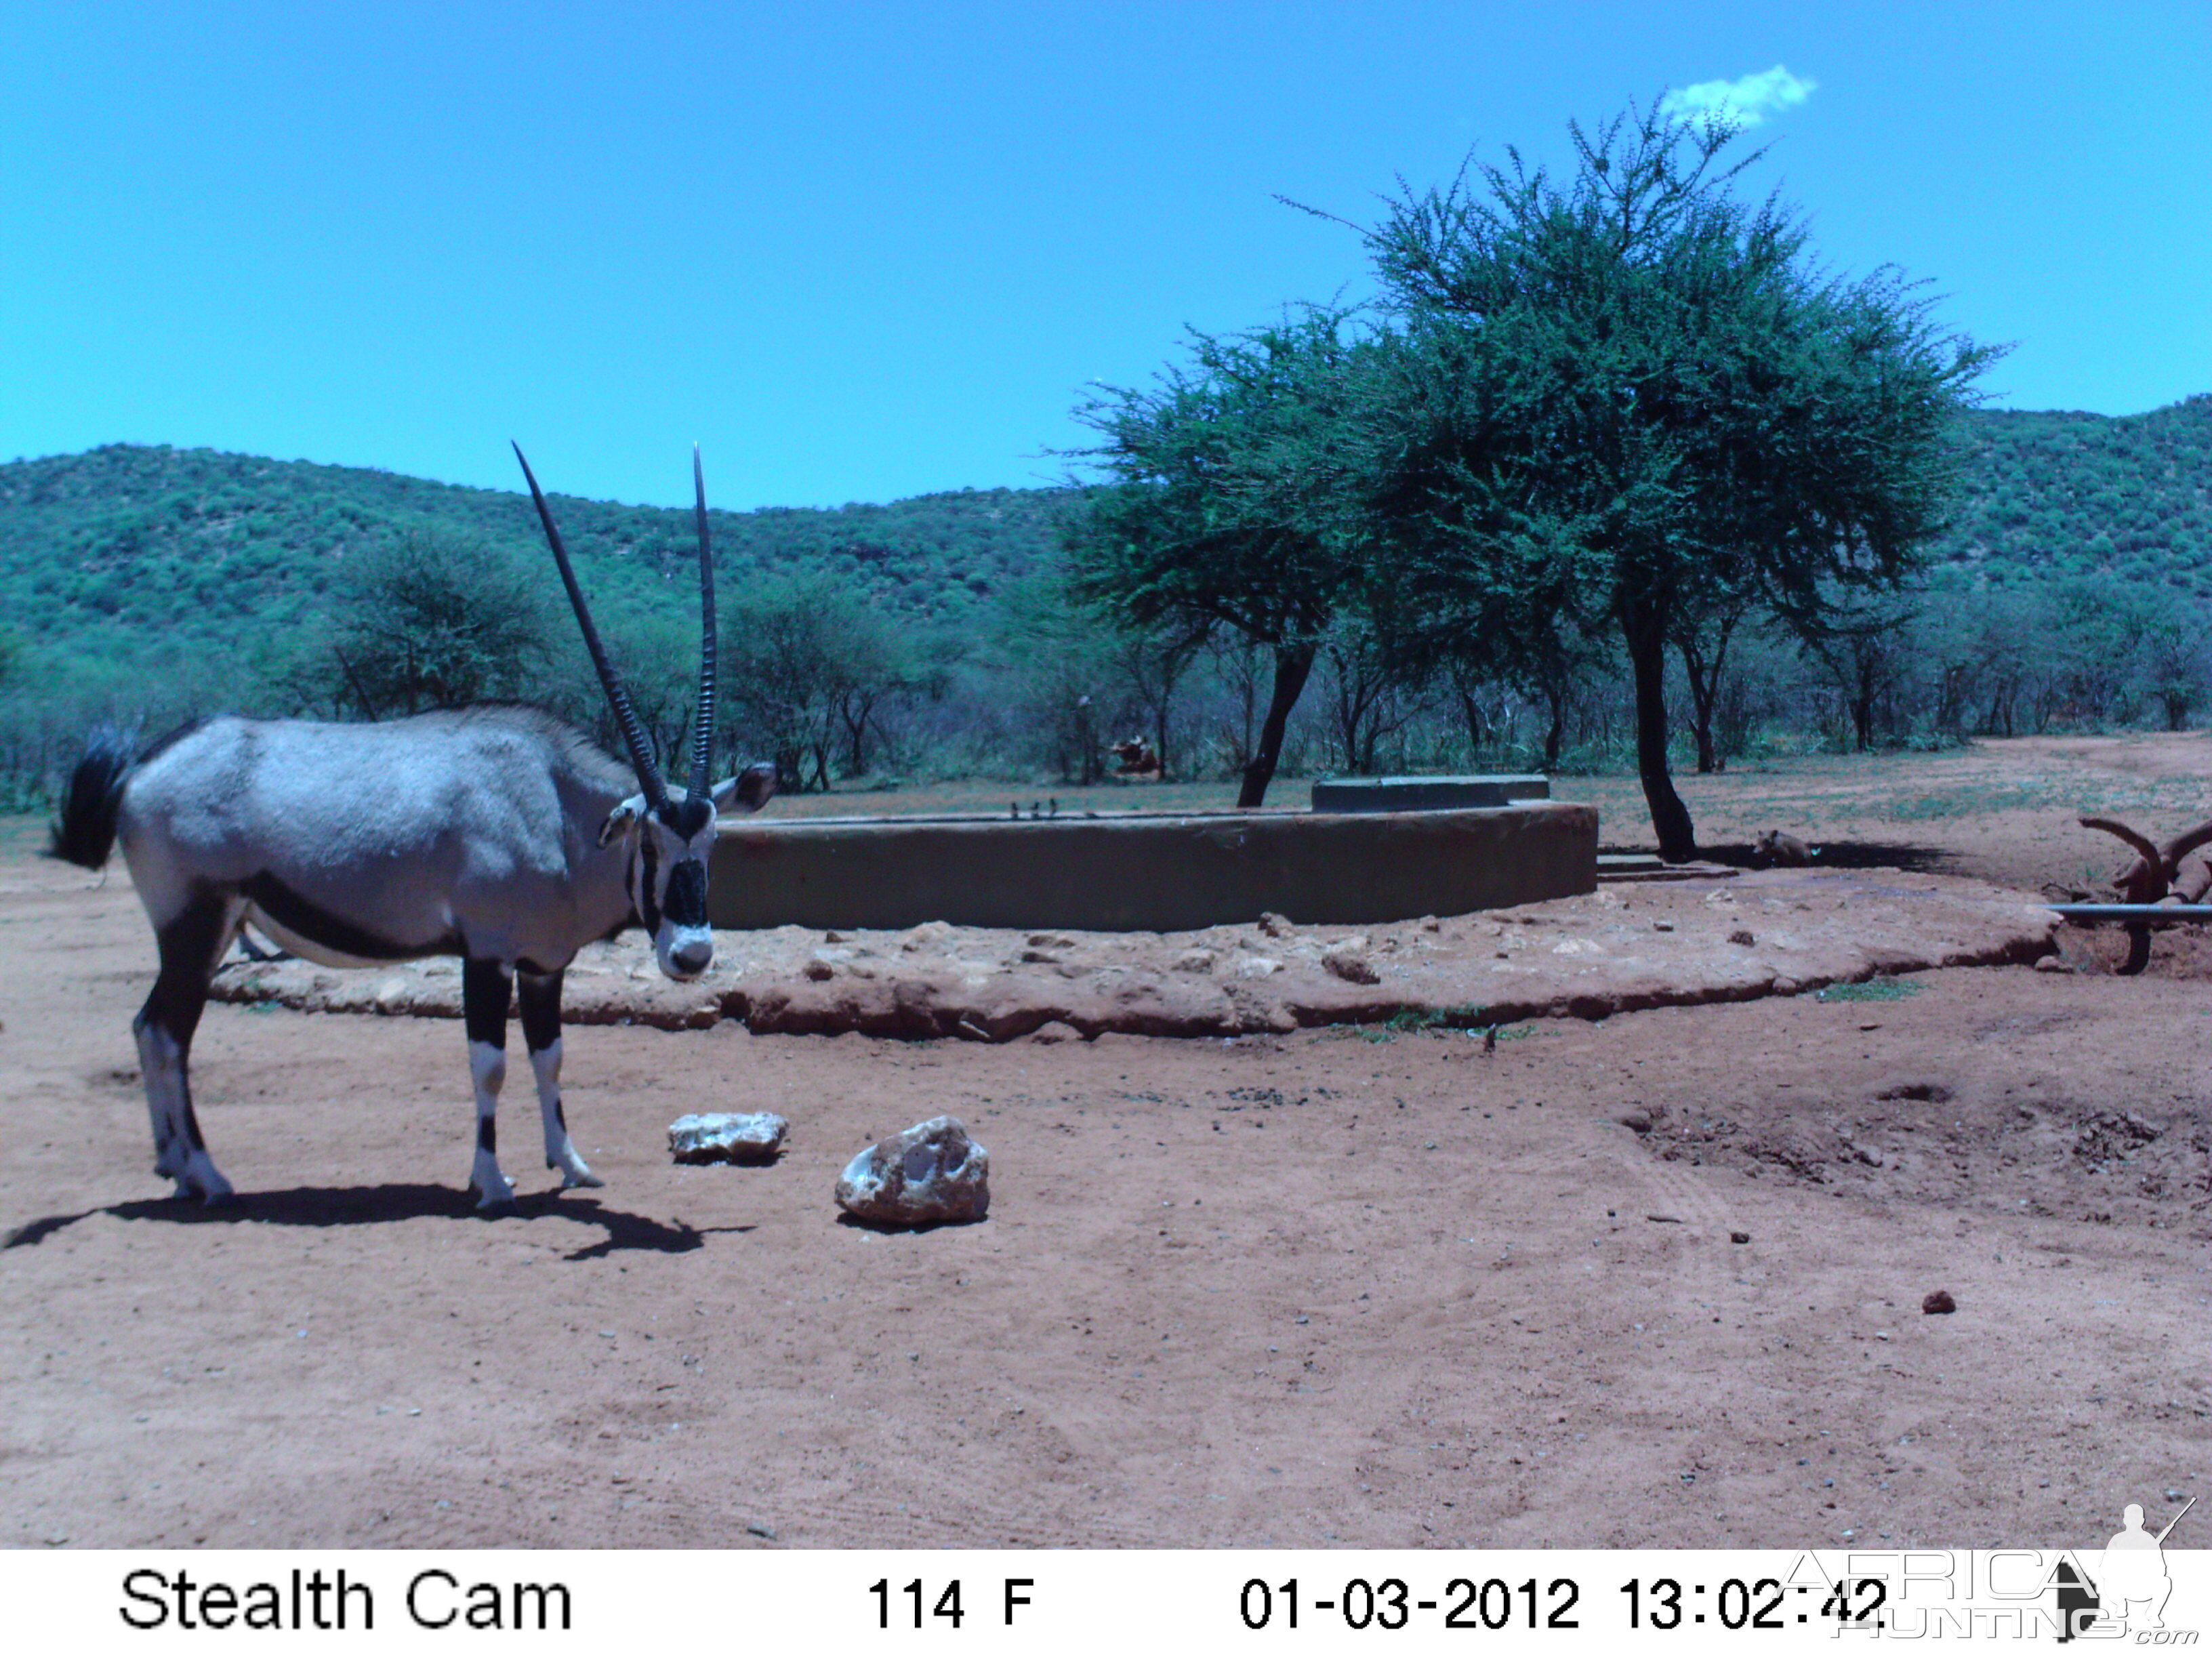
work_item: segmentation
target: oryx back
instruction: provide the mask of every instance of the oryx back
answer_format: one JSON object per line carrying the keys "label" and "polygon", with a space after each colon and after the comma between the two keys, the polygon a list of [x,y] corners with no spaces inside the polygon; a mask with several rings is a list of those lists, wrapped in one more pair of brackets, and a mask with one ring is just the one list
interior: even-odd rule
{"label": "oryx back", "polygon": [[367,726],[225,718],[207,721],[149,757],[126,781],[117,836],[156,930],[203,891],[236,893],[255,922],[297,954],[332,965],[356,965],[435,955],[483,956],[550,969],[565,964],[579,945],[619,925],[628,915],[621,857],[598,848],[591,832],[629,789],[628,774],[567,725],[534,709],[495,707],[448,711]]}

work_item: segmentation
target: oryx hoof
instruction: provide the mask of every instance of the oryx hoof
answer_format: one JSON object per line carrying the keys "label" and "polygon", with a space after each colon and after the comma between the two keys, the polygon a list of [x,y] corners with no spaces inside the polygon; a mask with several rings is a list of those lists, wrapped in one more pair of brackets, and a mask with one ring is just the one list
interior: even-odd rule
{"label": "oryx hoof", "polygon": [[207,1206],[213,1206],[236,1202],[236,1196],[230,1183],[211,1167],[205,1176],[194,1175],[189,1171],[172,1176],[177,1184],[176,1197],[180,1198],[198,1198]]}

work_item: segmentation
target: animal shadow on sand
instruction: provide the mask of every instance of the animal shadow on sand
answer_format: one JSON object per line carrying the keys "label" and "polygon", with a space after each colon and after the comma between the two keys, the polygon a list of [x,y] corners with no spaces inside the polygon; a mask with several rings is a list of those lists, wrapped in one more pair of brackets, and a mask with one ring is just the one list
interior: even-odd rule
{"label": "animal shadow on sand", "polygon": [[[331,1228],[431,1218],[467,1219],[477,1216],[470,1194],[450,1188],[413,1182],[360,1187],[307,1187],[240,1194],[230,1201],[210,1206],[194,1199],[166,1198],[131,1200],[101,1208],[32,1220],[8,1232],[0,1250],[31,1246],[93,1215],[186,1226],[262,1224]],[[593,1198],[550,1192],[518,1197],[513,1206],[489,1218],[559,1222],[599,1227],[605,1237],[565,1255],[564,1261],[586,1261],[635,1250],[679,1255],[701,1249],[709,1233],[750,1231],[749,1225],[698,1228],[611,1208]]]}
{"label": "animal shadow on sand", "polygon": [[[1825,869],[1893,869],[1917,873],[1956,873],[1953,855],[1944,848],[1907,843],[1830,840],[1818,843],[1818,851],[1802,868],[1816,872]],[[1711,862],[1745,869],[1756,868],[1752,843],[1724,843],[1700,847],[1698,856]]]}

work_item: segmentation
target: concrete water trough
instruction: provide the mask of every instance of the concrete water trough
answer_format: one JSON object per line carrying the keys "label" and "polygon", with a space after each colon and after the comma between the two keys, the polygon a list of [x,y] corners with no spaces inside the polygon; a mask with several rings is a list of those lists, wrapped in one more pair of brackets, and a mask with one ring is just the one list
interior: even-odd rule
{"label": "concrete water trough", "polygon": [[1180,814],[1120,813],[1024,819],[974,817],[746,820],[724,829],[714,851],[710,918],[717,927],[903,928],[933,920],[968,927],[1173,932],[1255,920],[1271,910],[1304,924],[1375,923],[1505,907],[1589,892],[1596,885],[1597,809],[1540,799],[1490,807],[1352,812],[1280,810]]}

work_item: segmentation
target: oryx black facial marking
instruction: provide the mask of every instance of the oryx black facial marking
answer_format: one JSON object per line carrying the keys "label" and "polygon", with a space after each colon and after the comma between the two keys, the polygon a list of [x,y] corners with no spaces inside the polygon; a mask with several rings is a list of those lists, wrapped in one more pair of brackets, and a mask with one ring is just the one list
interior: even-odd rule
{"label": "oryx black facial marking", "polygon": [[638,874],[635,909],[641,924],[648,933],[657,937],[661,930],[662,914],[658,900],[658,854],[653,839],[649,835],[642,838],[638,851]]}
{"label": "oryx black facial marking", "polygon": [[599,1185],[568,1135],[559,1089],[562,971],[582,945],[617,933],[633,916],[647,924],[665,973],[693,978],[711,962],[706,863],[719,812],[753,811],[773,792],[773,769],[759,766],[709,787],[716,646],[703,481],[694,453],[702,623],[700,683],[684,785],[671,787],[601,642],[545,500],[523,464],[538,515],[623,741],[627,763],[605,755],[574,728],[529,708],[473,706],[380,723],[343,725],[219,717],[183,727],[135,757],[119,733],[95,732],[71,777],[49,851],[88,868],[100,868],[119,845],[156,933],[161,966],[135,1023],[160,1172],[185,1194],[219,1200],[232,1189],[208,1155],[191,1098],[188,1058],[214,967],[249,915],[307,958],[340,965],[447,953],[463,957],[463,1012],[477,1105],[471,1184],[488,1209],[513,1198],[496,1159],[495,1104],[505,1079],[508,999],[516,994],[541,1109],[547,1162],[568,1185]]}
{"label": "oryx black facial marking", "polygon": [[692,857],[678,863],[672,868],[665,889],[663,908],[668,921],[681,926],[701,927],[707,926],[707,874],[704,861]]}

